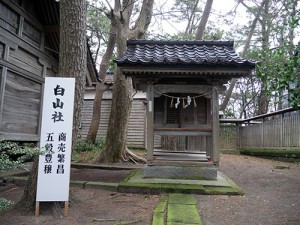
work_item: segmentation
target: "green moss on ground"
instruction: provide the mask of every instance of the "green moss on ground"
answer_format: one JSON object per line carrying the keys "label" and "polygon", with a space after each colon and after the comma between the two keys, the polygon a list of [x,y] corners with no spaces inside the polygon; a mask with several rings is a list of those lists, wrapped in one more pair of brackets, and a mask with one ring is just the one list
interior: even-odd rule
{"label": "green moss on ground", "polygon": [[152,223],[152,225],[202,225],[201,219],[197,209],[196,200],[193,195],[183,194],[179,194],[175,193],[177,194],[162,195],[156,208],[155,207]]}
{"label": "green moss on ground", "polygon": [[171,204],[170,202],[168,205],[167,222],[171,224],[177,223],[188,224],[201,224],[201,220],[196,205],[173,204]]}
{"label": "green moss on ground", "polygon": [[152,221],[152,225],[164,225],[165,223],[165,214],[167,209],[167,205],[168,197],[167,195],[162,195],[154,211],[154,213]]}
{"label": "green moss on ground", "polygon": [[240,149],[240,154],[245,155],[255,156],[266,157],[278,157],[287,158],[300,159],[300,149],[295,149],[291,150],[285,149],[242,149],[241,151]]}

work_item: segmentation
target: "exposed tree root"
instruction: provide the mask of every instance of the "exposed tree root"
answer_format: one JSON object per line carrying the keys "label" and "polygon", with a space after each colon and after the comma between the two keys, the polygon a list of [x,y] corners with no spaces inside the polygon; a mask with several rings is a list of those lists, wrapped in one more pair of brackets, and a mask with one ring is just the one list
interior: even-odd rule
{"label": "exposed tree root", "polygon": [[126,161],[130,160],[131,161],[135,163],[135,164],[140,163],[146,163],[146,159],[140,156],[139,156],[131,151],[126,147],[125,153],[125,157],[123,157],[123,160]]}
{"label": "exposed tree root", "polygon": [[121,162],[132,162],[136,164],[141,163],[146,163],[146,159],[143,157],[136,154],[131,151],[126,147],[122,154],[119,157],[117,162],[116,159],[113,159],[113,156],[107,154],[103,149],[102,152],[95,158],[94,163],[106,163]]}

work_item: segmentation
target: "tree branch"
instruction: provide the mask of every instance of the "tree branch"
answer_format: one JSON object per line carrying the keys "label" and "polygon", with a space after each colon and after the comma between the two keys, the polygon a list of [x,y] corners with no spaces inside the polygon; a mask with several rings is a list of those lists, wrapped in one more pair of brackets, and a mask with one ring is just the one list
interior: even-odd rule
{"label": "tree branch", "polygon": [[113,11],[113,8],[110,4],[108,0],[105,0],[108,5],[111,11],[112,9]]}
{"label": "tree branch", "polygon": [[132,30],[132,36],[139,39],[143,37],[144,37],[145,33],[149,26],[151,21],[152,14],[154,2],[154,0],[143,0],[143,4],[138,18]]}

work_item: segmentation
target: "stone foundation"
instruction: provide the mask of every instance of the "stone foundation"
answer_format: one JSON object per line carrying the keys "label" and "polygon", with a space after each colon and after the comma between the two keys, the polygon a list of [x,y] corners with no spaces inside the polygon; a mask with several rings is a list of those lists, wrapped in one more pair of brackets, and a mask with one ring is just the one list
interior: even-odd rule
{"label": "stone foundation", "polygon": [[172,166],[152,165],[146,165],[143,174],[143,178],[148,178],[173,179],[194,180],[217,180],[217,168],[214,166]]}

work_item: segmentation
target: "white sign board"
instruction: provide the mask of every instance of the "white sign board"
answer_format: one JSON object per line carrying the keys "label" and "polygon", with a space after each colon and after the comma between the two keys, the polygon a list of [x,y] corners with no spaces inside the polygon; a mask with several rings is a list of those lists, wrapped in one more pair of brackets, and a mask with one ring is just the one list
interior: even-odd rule
{"label": "white sign board", "polygon": [[36,201],[68,201],[69,195],[70,169],[71,158],[72,136],[73,112],[74,98],[75,78],[46,77],[45,82],[43,103],[42,120],[40,142],[40,147],[43,154],[39,156],[39,161],[37,187],[37,192]]}

